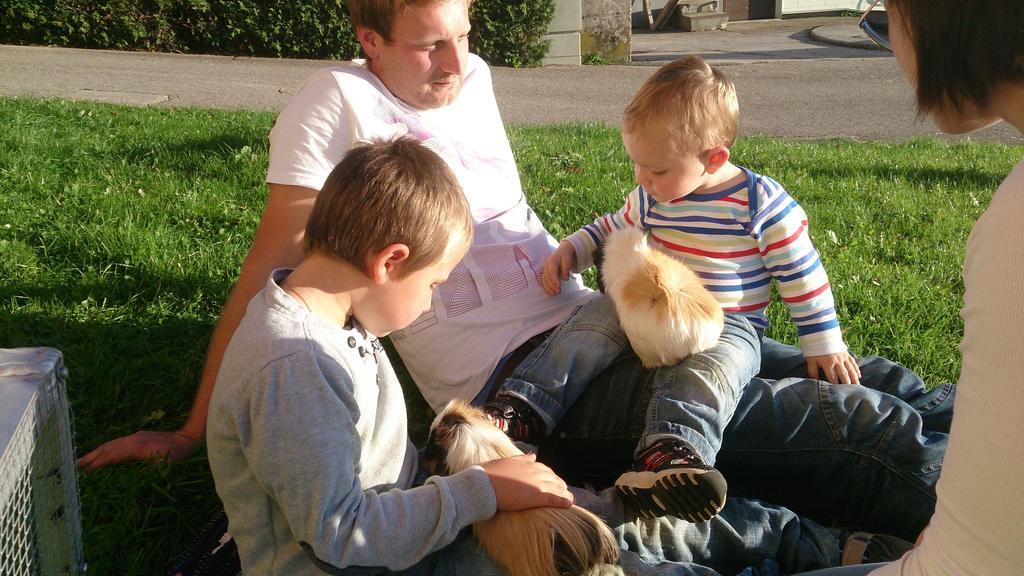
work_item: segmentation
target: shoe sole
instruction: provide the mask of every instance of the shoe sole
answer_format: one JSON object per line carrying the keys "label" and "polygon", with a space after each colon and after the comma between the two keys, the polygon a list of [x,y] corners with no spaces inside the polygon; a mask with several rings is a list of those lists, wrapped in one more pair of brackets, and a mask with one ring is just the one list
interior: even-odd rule
{"label": "shoe sole", "polygon": [[724,506],[727,492],[727,484],[721,473],[717,470],[675,468],[657,472],[625,472],[615,481],[615,488],[624,501],[646,518],[654,518],[669,515],[673,515],[693,523],[706,522],[718,514]]}

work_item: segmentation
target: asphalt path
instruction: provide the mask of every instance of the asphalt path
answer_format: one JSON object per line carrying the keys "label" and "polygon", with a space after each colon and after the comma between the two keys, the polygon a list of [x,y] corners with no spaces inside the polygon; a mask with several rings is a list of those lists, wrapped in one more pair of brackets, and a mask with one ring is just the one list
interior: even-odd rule
{"label": "asphalt path", "polygon": [[[741,135],[759,134],[791,138],[849,138],[858,140],[896,141],[937,132],[929,122],[917,118],[911,93],[891,56],[879,51],[824,45],[808,38],[809,26],[816,23],[848,25],[847,20],[823,19],[804,22],[778,21],[731,27],[728,32],[633,34],[634,64],[579,67],[552,66],[530,69],[492,68],[495,89],[505,123],[542,124],[589,121],[618,127],[623,108],[637,88],[661,63],[686,53],[698,53],[725,70],[737,85],[741,110]],[[0,96],[62,98],[139,105],[279,111],[310,73],[333,62],[325,61],[143,53],[0,45]],[[1002,124],[970,135],[972,139],[1020,144],[1024,141],[1013,128]]]}

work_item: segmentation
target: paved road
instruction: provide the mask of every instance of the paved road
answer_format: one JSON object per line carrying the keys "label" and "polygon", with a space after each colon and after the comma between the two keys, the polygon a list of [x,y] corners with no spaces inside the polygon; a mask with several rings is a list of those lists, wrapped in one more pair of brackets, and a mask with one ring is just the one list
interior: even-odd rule
{"label": "paved road", "polygon": [[[825,17],[731,23],[725,31],[695,33],[634,31],[632,39],[633,66],[548,67],[529,70],[494,69],[495,86],[504,120],[523,123],[546,123],[572,121],[594,121],[618,126],[624,105],[656,65],[692,52],[723,68],[737,86],[741,112],[741,133],[812,139],[842,137],[863,140],[890,141],[938,133],[929,121],[916,119],[913,96],[892,56],[872,47],[856,27],[856,18]],[[969,138],[1018,144],[1024,143],[1017,130],[1005,124],[974,133]]]}
{"label": "paved road", "polygon": [[[625,103],[656,65],[686,53],[698,53],[725,69],[738,87],[741,110],[741,134],[765,134],[778,137],[811,138],[847,137],[862,140],[897,140],[936,132],[929,122],[916,120],[911,94],[891,57],[879,51],[823,44],[810,38],[809,29],[832,30],[838,38],[853,28],[850,19],[822,18],[732,24],[727,31],[700,33],[635,33],[633,39],[634,65],[566,67],[554,66],[531,69],[493,68],[495,89],[504,120],[509,123],[542,124],[569,122],[598,122],[617,127]],[[0,95],[96,100],[137,105],[204,107],[279,111],[307,75],[331,62],[122,52],[0,45]],[[970,136],[975,139],[1022,144],[1024,140],[1009,126],[997,126]]]}

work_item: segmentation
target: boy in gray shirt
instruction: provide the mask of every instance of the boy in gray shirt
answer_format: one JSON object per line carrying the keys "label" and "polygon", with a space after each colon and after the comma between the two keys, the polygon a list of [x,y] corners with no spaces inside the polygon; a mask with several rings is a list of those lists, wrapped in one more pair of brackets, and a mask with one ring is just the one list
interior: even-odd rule
{"label": "boy in gray shirt", "polygon": [[574,499],[563,481],[531,455],[496,461],[446,477],[432,477],[417,487],[418,454],[407,435],[407,419],[402,391],[377,337],[409,324],[431,307],[432,293],[464,255],[473,235],[469,208],[452,173],[437,155],[412,140],[402,139],[354,148],[333,171],[317,199],[305,232],[303,261],[294,269],[277,269],[251,303],[223,358],[208,416],[209,459],[218,493],[225,506],[245,574],[319,574],[354,567],[432,572],[445,555],[430,555],[454,542],[462,529],[497,512],[539,506],[570,506]]}

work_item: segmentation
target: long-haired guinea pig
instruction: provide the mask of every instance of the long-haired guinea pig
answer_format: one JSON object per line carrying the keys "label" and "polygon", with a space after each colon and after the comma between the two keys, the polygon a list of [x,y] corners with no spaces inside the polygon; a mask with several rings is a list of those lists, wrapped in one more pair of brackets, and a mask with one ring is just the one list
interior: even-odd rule
{"label": "long-haired guinea pig", "polygon": [[630,227],[613,231],[606,240],[601,250],[599,276],[602,291],[614,302],[622,328],[643,365],[648,368],[675,364],[690,355],[708,349],[716,343],[722,331],[724,318],[721,306],[701,282],[695,273],[679,260],[649,246],[644,231]]}
{"label": "long-haired guinea pig", "polygon": [[[594,514],[577,506],[569,508],[537,508],[520,511],[499,511],[491,519],[474,524],[474,534],[485,550],[513,576],[539,576],[586,575],[602,564],[615,564],[620,556],[617,540],[607,525]],[[460,401],[451,401],[432,423],[429,440],[424,453],[424,464],[429,473],[443,475],[455,473],[474,465],[502,458],[523,454],[507,436],[487,419],[480,410]]]}

